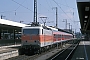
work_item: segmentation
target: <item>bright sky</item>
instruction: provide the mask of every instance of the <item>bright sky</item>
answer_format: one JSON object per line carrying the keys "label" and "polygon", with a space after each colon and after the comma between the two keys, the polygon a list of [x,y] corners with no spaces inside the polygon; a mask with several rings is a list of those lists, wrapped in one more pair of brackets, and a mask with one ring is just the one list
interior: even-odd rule
{"label": "bright sky", "polygon": [[[58,9],[58,27],[62,29],[65,29],[65,22],[62,21],[66,19],[67,19],[68,23],[70,23],[73,27],[74,32],[76,28],[76,31],[79,31],[80,27],[78,14],[76,0],[36,0],[38,1],[37,5],[38,4],[38,22],[43,23],[41,19],[39,17],[47,17],[46,21],[47,21],[46,25],[51,26],[55,26],[56,22],[55,24],[55,18],[56,20],[55,15],[55,11],[56,13],[55,7],[59,8]],[[23,22],[21,22],[27,24],[31,22],[33,22],[33,7],[34,3],[33,5],[34,0],[0,0],[0,15],[6,16],[2,18],[5,19],[6,19],[19,22],[21,21],[25,21]],[[69,25],[67,25],[67,28],[69,28]],[[44,18],[43,20],[45,20]]]}

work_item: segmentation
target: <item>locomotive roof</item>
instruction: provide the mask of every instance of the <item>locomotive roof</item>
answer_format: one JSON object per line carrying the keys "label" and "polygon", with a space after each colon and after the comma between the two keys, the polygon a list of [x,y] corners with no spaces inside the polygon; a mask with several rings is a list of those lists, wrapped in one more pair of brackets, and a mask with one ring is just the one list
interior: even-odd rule
{"label": "locomotive roof", "polygon": [[72,33],[59,28],[56,28],[52,26],[44,26],[43,24],[39,24],[35,25],[33,24],[29,26],[25,26],[28,27],[39,27],[37,28],[44,27],[42,28],[52,30],[56,31],[60,31],[65,33],[72,34]]}
{"label": "locomotive roof", "polygon": [[52,30],[60,31],[65,33],[72,34],[72,32],[69,32],[59,28],[55,28],[55,27],[49,26],[49,29],[51,27]]}
{"label": "locomotive roof", "polygon": [[64,31],[66,30],[60,29],[58,27],[58,31],[61,31],[67,33],[72,34],[72,32]]}
{"label": "locomotive roof", "polygon": [[65,32],[59,31],[60,32],[55,32],[52,34],[56,34],[67,35],[73,35]]}

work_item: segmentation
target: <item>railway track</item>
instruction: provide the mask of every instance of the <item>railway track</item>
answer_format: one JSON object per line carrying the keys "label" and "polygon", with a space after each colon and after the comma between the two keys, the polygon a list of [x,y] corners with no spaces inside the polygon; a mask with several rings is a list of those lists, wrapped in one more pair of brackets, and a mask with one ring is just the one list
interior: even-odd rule
{"label": "railway track", "polygon": [[[54,48],[49,50],[49,51],[44,52],[40,54],[36,54],[31,56],[21,55],[20,56],[16,56],[16,57],[10,58],[6,60],[36,60],[36,58],[37,58],[50,52],[49,52],[54,50]],[[75,47],[76,46],[76,44],[73,45],[72,44],[67,44],[66,47],[63,47],[63,50],[60,51],[61,54],[67,50],[68,50],[68,52],[71,51],[71,49],[73,49],[73,47]],[[48,60],[51,60],[51,59],[53,60],[52,58],[49,58]],[[70,46],[70,47],[69,46]],[[68,47],[69,47],[69,48]],[[55,48],[56,49],[56,48]],[[67,48],[68,48],[68,49]],[[65,54],[65,53],[64,53]],[[63,60],[63,59],[62,60]]]}
{"label": "railway track", "polygon": [[24,55],[19,55],[21,56],[17,56],[12,58],[6,59],[9,60],[33,60],[39,56],[39,55],[28,56]]}
{"label": "railway track", "polygon": [[69,48],[61,50],[61,51],[48,59],[46,60],[61,60],[59,59],[64,60],[70,60],[72,56],[72,54],[75,50],[78,45],[79,41],[77,44],[74,44],[69,47]]}
{"label": "railway track", "polygon": [[44,52],[40,54],[37,54],[29,56],[25,55],[21,55],[7,59],[5,60],[34,60],[42,55],[43,55],[53,50],[52,48],[51,50]]}
{"label": "railway track", "polygon": [[51,50],[44,52],[38,55],[38,54],[30,56],[22,55],[11,58],[7,59],[8,60],[37,60],[35,59],[47,53],[49,53],[49,52],[54,50],[55,49],[51,49]]}
{"label": "railway track", "polygon": [[23,58],[23,60],[27,58],[29,56],[21,55],[19,56],[18,56],[11,58],[5,60],[22,60]]}

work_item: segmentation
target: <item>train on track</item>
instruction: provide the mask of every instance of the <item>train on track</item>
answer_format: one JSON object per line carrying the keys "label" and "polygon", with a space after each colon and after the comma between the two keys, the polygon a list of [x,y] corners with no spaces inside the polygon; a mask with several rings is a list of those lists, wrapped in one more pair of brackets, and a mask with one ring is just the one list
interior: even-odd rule
{"label": "train on track", "polygon": [[40,53],[53,47],[54,45],[55,47],[57,43],[61,43],[60,42],[69,40],[73,38],[73,35],[70,33],[64,32],[57,28],[50,27],[48,26],[39,25],[35,26],[34,25],[30,26],[24,27],[22,29],[21,44],[21,48],[19,49],[19,53],[20,55],[25,54]]}

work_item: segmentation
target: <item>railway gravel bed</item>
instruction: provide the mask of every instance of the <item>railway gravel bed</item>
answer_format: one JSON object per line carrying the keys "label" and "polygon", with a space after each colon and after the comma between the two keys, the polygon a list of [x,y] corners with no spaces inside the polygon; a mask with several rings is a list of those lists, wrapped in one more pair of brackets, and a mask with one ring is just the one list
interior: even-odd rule
{"label": "railway gravel bed", "polygon": [[[60,46],[57,50],[57,48],[50,49],[49,51],[44,52],[40,54],[36,54],[31,56],[22,55],[11,58],[7,59],[8,60],[44,60],[48,59],[59,52],[61,52],[61,51],[66,49],[72,45],[71,43],[68,43],[64,45],[63,44],[62,49]],[[72,49],[71,47],[70,49]]]}
{"label": "railway gravel bed", "polygon": [[46,60],[61,60],[59,59],[64,60],[70,60],[72,56],[72,54],[75,50],[78,45],[79,41],[77,44],[74,44],[69,47],[70,48],[64,49],[58,53],[54,55],[48,59]]}
{"label": "railway gravel bed", "polygon": [[[66,45],[62,47],[62,49],[57,49],[55,48],[50,50],[46,52],[44,52],[38,55],[38,54],[30,56],[22,55],[11,58],[7,59],[8,60],[45,60],[49,58],[50,57],[63,49],[69,48],[68,47],[72,45],[70,44],[66,44]],[[66,47],[65,48],[65,46],[66,46]]]}
{"label": "railway gravel bed", "polygon": [[24,55],[21,55],[19,56],[7,59],[8,60],[33,60],[39,56],[39,55],[28,56]]}

